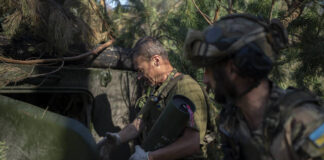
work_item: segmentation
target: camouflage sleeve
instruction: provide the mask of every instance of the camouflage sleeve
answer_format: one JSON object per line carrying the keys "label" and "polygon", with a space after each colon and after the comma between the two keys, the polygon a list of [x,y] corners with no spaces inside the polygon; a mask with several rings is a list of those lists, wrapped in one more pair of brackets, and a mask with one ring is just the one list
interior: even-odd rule
{"label": "camouflage sleeve", "polygon": [[221,160],[234,160],[235,154],[237,157],[238,153],[235,152],[237,151],[233,149],[231,145],[229,140],[228,139],[225,135],[222,135],[221,140],[221,149],[223,153],[223,159]]}
{"label": "camouflage sleeve", "polygon": [[285,135],[285,141],[290,148],[290,152],[295,152],[291,155],[295,155],[301,159],[310,159],[322,157],[324,156],[324,113],[322,109],[318,106],[314,104],[308,103],[309,104],[304,104],[300,106],[293,109],[292,114],[288,119],[284,125]]}
{"label": "camouflage sleeve", "polygon": [[187,127],[192,128],[195,130],[199,131],[200,135],[200,142],[202,143],[206,132],[207,124],[207,106],[203,91],[202,90],[199,84],[191,78],[186,77],[178,83],[177,88],[177,90],[175,94],[179,94],[184,96],[188,98],[194,103],[195,107],[195,111],[193,115],[193,119],[189,120]]}
{"label": "camouflage sleeve", "polygon": [[139,111],[137,114],[137,118],[140,118],[140,120],[143,116],[143,106],[144,108],[146,101],[147,103],[147,95],[143,95],[138,99],[137,100],[135,104],[135,108],[140,110]]}
{"label": "camouflage sleeve", "polygon": [[228,120],[229,116],[232,117],[234,117],[235,116],[230,116],[232,114],[229,114],[230,110],[229,111],[230,106],[227,106],[223,107],[220,114],[219,115],[220,119],[219,120],[218,130],[220,135],[221,149],[223,153],[223,157],[222,160],[233,160],[239,156],[239,145],[233,142],[230,137],[231,137],[231,127],[227,126],[225,122]]}

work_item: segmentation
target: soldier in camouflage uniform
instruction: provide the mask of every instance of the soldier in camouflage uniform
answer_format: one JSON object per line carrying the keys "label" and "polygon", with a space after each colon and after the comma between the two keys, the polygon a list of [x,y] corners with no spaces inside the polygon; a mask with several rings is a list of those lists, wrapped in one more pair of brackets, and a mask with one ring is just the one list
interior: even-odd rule
{"label": "soldier in camouflage uniform", "polygon": [[238,14],[224,17],[213,25],[209,27],[202,32],[192,30],[188,32],[185,44],[185,56],[196,65],[205,68],[204,82],[212,87],[214,91],[216,101],[224,104],[223,108],[220,114],[219,130],[223,136],[222,141],[222,147],[225,160],[298,160],[323,159],[324,147],[324,113],[317,99],[309,93],[301,90],[291,88],[284,90],[280,88],[270,81],[267,77],[272,68],[272,63],[276,54],[280,48],[284,47],[287,42],[287,36],[286,31],[279,22],[274,20],[269,23],[266,23],[253,16],[249,15]]}
{"label": "soldier in camouflage uniform", "polygon": [[[206,134],[207,122],[207,103],[202,89],[199,84],[188,75],[184,75],[176,71],[169,62],[167,53],[158,41],[151,37],[145,37],[137,42],[133,50],[133,58],[134,64],[138,72],[138,78],[146,78],[152,86],[148,96],[140,98],[137,104],[148,104],[147,99],[151,97],[156,98],[156,103],[150,107],[149,111],[142,109],[134,121],[118,133],[107,133],[107,137],[99,144],[112,144],[117,145],[128,141],[140,136],[144,140],[160,115],[168,103],[174,95],[182,95],[188,98],[192,101],[196,108],[193,114],[193,123],[188,122],[182,134],[175,141],[168,145],[156,150],[145,151],[141,146],[135,146],[135,153],[129,158],[132,160],[164,159],[162,160],[183,158],[185,157],[189,159],[204,159],[205,155],[201,151],[205,144],[204,138]],[[175,121],[177,117],[169,117],[170,122]],[[100,145],[102,151],[105,147],[105,145]]]}

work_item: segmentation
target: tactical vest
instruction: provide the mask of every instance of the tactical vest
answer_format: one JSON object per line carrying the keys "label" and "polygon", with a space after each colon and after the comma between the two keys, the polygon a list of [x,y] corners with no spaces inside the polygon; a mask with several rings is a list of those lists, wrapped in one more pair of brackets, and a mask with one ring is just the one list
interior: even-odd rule
{"label": "tactical vest", "polygon": [[170,90],[172,90],[175,86],[179,80],[183,78],[183,76],[182,74],[176,77],[174,77],[178,70],[174,69],[167,78],[165,82],[158,88],[158,90],[152,93],[151,92],[151,88],[149,88],[147,93],[139,99],[136,103],[136,105],[142,105],[138,107],[142,108],[139,114],[139,115],[143,114],[141,118],[146,119],[148,115],[150,109],[154,108],[160,101],[166,98]]}
{"label": "tactical vest", "polygon": [[[178,70],[174,69],[163,83],[156,91],[152,91],[152,88],[149,88],[146,94],[139,99],[136,103],[137,107],[141,108],[140,112],[138,114],[138,118],[143,118],[141,119],[150,121],[149,119],[155,116],[150,115],[150,111],[157,108],[155,107],[163,100],[168,96],[169,91],[171,91],[175,86],[179,80],[183,78],[182,74],[176,77],[174,77]],[[145,126],[142,133],[141,134],[139,140],[141,143],[149,135],[145,135],[148,134],[151,128],[147,128],[147,126]],[[144,122],[147,123],[152,123],[150,122]],[[151,127],[154,125],[150,125]]]}
{"label": "tactical vest", "polygon": [[[147,111],[147,110],[152,107],[146,107],[144,106],[154,106],[159,103],[160,100],[165,98],[167,97],[169,92],[174,88],[178,81],[182,79],[183,75],[182,74],[173,79],[174,74],[175,76],[176,70],[174,69],[171,73],[169,77],[166,81],[165,85],[159,87],[159,90],[152,94],[151,95],[152,88],[148,88],[147,92],[141,97],[138,99],[135,105],[136,106],[142,109],[145,108],[144,111],[140,111],[142,112]],[[207,120],[207,129],[210,134],[211,137],[206,140],[208,143],[215,139],[216,135],[218,131],[217,126],[218,115],[219,113],[218,109],[209,97],[207,93],[203,87],[201,85],[201,88],[204,94],[206,100],[208,117]]]}
{"label": "tactical vest", "polygon": [[[270,99],[271,102],[265,112],[263,124],[262,131],[259,141],[256,141],[260,147],[256,147],[254,140],[256,139],[245,139],[246,145],[238,143],[235,139],[235,132],[222,125],[226,118],[224,119],[221,118],[221,124],[219,130],[225,138],[228,138],[230,149],[225,147],[225,155],[230,155],[229,159],[242,159],[241,147],[246,147],[243,149],[247,150],[250,149],[251,153],[249,154],[255,155],[256,159],[274,159],[270,151],[271,145],[274,139],[279,133],[283,128],[284,124],[289,116],[295,108],[300,106],[306,103],[311,103],[319,105],[319,100],[312,95],[304,91],[291,88],[286,89],[288,90],[280,90],[284,92],[279,92],[275,93],[278,94],[275,99]],[[222,110],[221,114],[228,116],[235,117],[235,112],[239,112],[236,107],[228,107]],[[235,126],[235,124],[239,122],[235,121],[225,122],[229,125]],[[259,155],[254,151],[259,150]],[[297,159],[295,156],[291,159]],[[227,157],[223,158],[227,160]],[[250,144],[250,147],[247,145]]]}
{"label": "tactical vest", "polygon": [[[204,139],[205,144],[204,145],[202,149],[205,150],[202,152],[206,153],[206,151],[212,153],[218,157],[219,153],[218,154],[214,154],[215,150],[219,150],[219,141],[217,141],[217,145],[215,140],[218,135],[217,134],[217,130],[216,123],[217,119],[218,111],[214,104],[213,103],[209,98],[205,90],[200,86],[203,92],[206,101],[207,107],[207,128],[206,135]],[[171,77],[170,79],[167,83],[163,83],[159,88],[158,91],[157,91],[152,94],[148,93],[151,91],[148,91],[145,95],[141,97],[137,103],[139,105],[144,105],[141,110],[140,114],[144,112],[149,113],[148,110],[151,108],[155,108],[153,107],[148,107],[151,106],[156,106],[159,102],[162,99],[166,98],[171,90],[173,89],[180,79],[181,80],[183,77],[183,75],[179,75],[173,79]],[[150,115],[147,115],[143,114],[143,118],[145,118]]]}
{"label": "tactical vest", "polygon": [[223,154],[220,148],[221,148],[220,144],[221,139],[220,135],[218,131],[217,125],[219,120],[219,110],[220,110],[215,102],[209,98],[208,94],[205,89],[201,86],[202,91],[203,91],[207,106],[207,129],[206,134],[204,138],[205,145],[200,149],[202,149],[204,154],[206,154],[203,156],[208,158],[207,159],[215,160],[218,159],[223,156]]}

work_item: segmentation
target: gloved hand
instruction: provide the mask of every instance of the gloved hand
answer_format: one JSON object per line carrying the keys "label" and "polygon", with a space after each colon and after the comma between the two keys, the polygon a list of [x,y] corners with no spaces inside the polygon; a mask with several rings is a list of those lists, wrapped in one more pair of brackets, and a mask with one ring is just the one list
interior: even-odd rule
{"label": "gloved hand", "polygon": [[129,159],[130,160],[149,160],[148,153],[149,155],[149,152],[145,152],[139,145],[136,145],[135,148],[135,153],[133,154],[132,155]]}
{"label": "gloved hand", "polygon": [[120,136],[119,137],[118,133],[107,132],[106,131],[105,136],[102,140],[97,143],[97,145],[101,159],[104,160],[109,160],[109,155],[111,148],[115,146],[120,144],[121,143]]}

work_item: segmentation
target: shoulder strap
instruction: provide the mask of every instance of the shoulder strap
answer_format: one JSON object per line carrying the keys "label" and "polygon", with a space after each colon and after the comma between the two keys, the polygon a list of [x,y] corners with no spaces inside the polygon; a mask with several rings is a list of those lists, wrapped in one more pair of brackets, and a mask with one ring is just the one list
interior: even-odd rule
{"label": "shoulder strap", "polygon": [[143,115],[140,117],[146,120],[149,115],[147,114],[152,108],[152,106],[154,106],[158,104],[160,100],[166,98],[170,90],[176,85],[179,80],[183,78],[183,76],[182,74],[174,78],[169,80],[166,85],[161,88],[158,93],[155,93],[158,95],[149,96],[144,106],[141,110],[139,114],[139,115]]}
{"label": "shoulder strap", "polygon": [[183,74],[180,74],[180,75],[170,80],[168,83],[162,90],[159,94],[158,96],[159,100],[162,99],[166,98],[168,95],[170,90],[173,89],[179,80],[183,79]]}
{"label": "shoulder strap", "polygon": [[281,98],[278,100],[276,105],[278,106],[281,113],[281,119],[288,116],[290,113],[291,115],[292,110],[297,107],[300,106],[305,103],[312,103],[320,105],[319,104],[319,100],[313,95],[307,92],[302,90],[289,88],[289,89],[286,90],[286,94]]}

